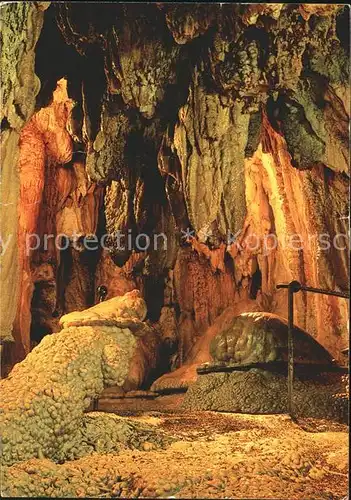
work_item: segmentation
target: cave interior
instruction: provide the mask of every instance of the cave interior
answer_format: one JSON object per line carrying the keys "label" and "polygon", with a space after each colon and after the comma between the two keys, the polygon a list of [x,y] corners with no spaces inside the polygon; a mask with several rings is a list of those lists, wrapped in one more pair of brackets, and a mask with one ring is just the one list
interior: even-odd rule
{"label": "cave interior", "polygon": [[[348,404],[349,290],[349,221],[350,7],[338,4],[130,3],[35,2],[2,4],[1,215],[1,365],[4,482],[6,495],[159,497],[172,495],[257,498],[265,486],[267,498],[307,498],[310,491],[329,491],[331,499],[346,492],[345,454]],[[271,443],[263,453],[283,454],[293,475],[268,479],[257,464],[247,471],[249,448],[242,448],[242,461],[222,468],[214,461],[218,442],[207,452],[201,436],[252,431],[245,446],[255,446],[255,426]],[[151,464],[167,471],[165,449],[176,453],[177,445],[187,468],[187,451],[202,464],[199,454],[213,453],[213,469],[183,474],[175,468],[168,482],[147,470],[138,480],[124,449],[155,453]],[[294,295],[293,328],[289,330],[288,289],[276,286],[293,282],[330,294],[298,291]],[[294,350],[293,408],[306,427],[294,427],[288,389],[291,333]],[[314,437],[324,430],[329,463],[313,462]],[[66,483],[36,485],[35,477],[68,477]],[[90,477],[88,459],[94,452],[99,465]],[[69,473],[81,461],[80,478],[76,485]],[[290,451],[300,446],[304,439],[306,456]],[[100,479],[110,469],[120,479]],[[241,473],[249,482],[234,483]],[[199,442],[191,435],[198,428]]]}

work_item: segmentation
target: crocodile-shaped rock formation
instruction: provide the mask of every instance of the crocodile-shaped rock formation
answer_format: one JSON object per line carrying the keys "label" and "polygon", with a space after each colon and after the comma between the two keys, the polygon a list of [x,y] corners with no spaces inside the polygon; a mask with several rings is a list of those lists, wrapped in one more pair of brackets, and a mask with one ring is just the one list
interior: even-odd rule
{"label": "crocodile-shaped rock formation", "polygon": [[[2,462],[7,465],[34,457],[64,460],[77,445],[79,438],[79,430],[84,414],[92,399],[102,392],[104,387],[113,385],[122,386],[127,382],[133,388],[138,385],[152,363],[152,355],[147,356],[146,347],[125,325],[129,322],[150,338],[144,343],[149,344],[153,337],[152,330],[142,323],[146,313],[146,305],[135,290],[122,297],[114,298],[85,311],[72,313],[60,318],[64,327],[62,331],[45,337],[22,362],[15,365],[9,376],[1,381],[2,409],[0,420],[3,447],[2,452]],[[152,353],[157,352],[157,346],[151,344]]]}
{"label": "crocodile-shaped rock formation", "polygon": [[[288,353],[288,324],[286,320],[274,314],[258,312],[244,313],[234,318],[232,326],[212,339],[210,347],[210,353],[214,361],[233,364],[266,363],[276,361],[287,361]],[[306,332],[295,326],[293,330],[294,350],[294,363],[321,364],[326,365],[332,363],[332,357],[317,341]]]}

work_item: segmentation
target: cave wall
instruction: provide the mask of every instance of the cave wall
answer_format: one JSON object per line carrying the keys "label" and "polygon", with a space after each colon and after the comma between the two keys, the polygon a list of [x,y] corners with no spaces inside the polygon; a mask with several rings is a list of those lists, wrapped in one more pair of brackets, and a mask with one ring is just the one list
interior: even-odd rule
{"label": "cave wall", "polygon": [[[33,331],[54,332],[59,314],[87,307],[97,300],[96,288],[102,284],[108,287],[108,299],[139,287],[148,305],[148,320],[156,324],[167,347],[171,370],[182,365],[191,354],[193,347],[220,314],[231,306],[236,313],[251,310],[275,312],[286,317],[286,292],[276,290],[276,284],[296,279],[310,286],[342,290],[349,289],[349,248],[325,250],[317,235],[347,235],[349,170],[348,131],[349,118],[348,41],[349,11],[340,5],[284,4],[237,5],[225,4],[87,4],[63,3],[53,5],[46,11],[44,27],[36,49],[36,70],[42,85],[36,100],[37,113],[22,131],[19,165],[20,179],[19,253],[20,297],[17,307],[15,359],[21,359],[30,349],[30,323],[35,318]],[[348,305],[344,299],[298,294],[295,322],[314,336],[337,357],[347,341]],[[28,258],[21,257],[24,235],[35,231],[67,234],[70,248],[61,255],[52,245],[47,252],[37,251]],[[108,251],[88,252],[73,243],[73,230],[83,236],[108,233]],[[140,251],[137,243],[140,232],[150,237],[163,232],[168,243]],[[304,240],[303,249],[287,248],[283,243],[298,234]],[[118,243],[118,231],[130,237],[124,250]],[[14,266],[15,257],[7,253],[8,267]],[[29,210],[22,209],[29,201],[36,204]],[[270,248],[278,238],[278,247]]]}
{"label": "cave wall", "polygon": [[39,342],[42,335],[58,330],[58,318],[65,312],[88,307],[95,301],[90,267],[94,268],[94,259],[89,255],[84,259],[83,250],[80,244],[80,239],[96,233],[103,192],[95,184],[88,180],[83,161],[73,154],[73,141],[67,129],[73,103],[67,94],[67,81],[61,78],[53,94],[52,103],[35,114],[22,130],[20,138],[19,170],[20,182],[20,194],[18,206],[19,221],[18,242],[19,251],[20,297],[14,327],[14,336],[18,344],[22,346],[26,355],[31,348],[31,329],[33,333],[32,340]]}
{"label": "cave wall", "polygon": [[35,59],[35,47],[40,34],[44,18],[44,11],[49,7],[49,2],[29,2],[27,3],[9,3],[1,6],[1,42],[2,52],[1,56],[2,88],[1,119],[1,272],[0,330],[1,342],[13,341],[12,329],[18,303],[20,275],[18,261],[18,247],[16,231],[18,227],[17,204],[19,196],[20,186],[19,172],[16,166],[19,154],[19,141],[21,129],[34,112],[37,92],[39,92],[40,82],[34,71]]}

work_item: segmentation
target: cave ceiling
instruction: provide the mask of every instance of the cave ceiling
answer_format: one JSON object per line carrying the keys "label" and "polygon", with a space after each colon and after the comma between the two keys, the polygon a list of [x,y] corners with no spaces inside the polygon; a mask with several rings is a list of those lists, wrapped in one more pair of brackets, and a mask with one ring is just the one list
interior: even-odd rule
{"label": "cave ceiling", "polygon": [[[279,4],[244,5],[236,4],[86,4],[83,10],[80,4],[62,2],[52,6],[46,13],[47,21],[37,47],[36,71],[42,83],[37,103],[47,102],[59,77],[66,76],[70,96],[75,102],[72,126],[75,142],[83,141],[86,152],[86,169],[91,179],[109,185],[105,200],[109,227],[154,230],[159,217],[171,217],[178,228],[189,221],[193,229],[200,233],[210,227],[217,237],[212,243],[218,244],[228,230],[235,233],[242,228],[246,214],[244,171],[244,159],[252,155],[262,137],[262,115],[266,114],[272,127],[285,138],[293,167],[306,170],[321,162],[333,171],[347,171],[348,138],[347,117],[338,91],[348,81],[347,42],[344,36],[345,13],[340,5],[301,5]],[[328,135],[338,145],[340,160],[328,152]],[[118,211],[112,222],[108,214]],[[333,115],[336,126],[327,118]],[[159,207],[155,215],[155,200]]]}
{"label": "cave ceiling", "polygon": [[[24,2],[6,9],[5,16],[3,71],[10,76],[4,85],[2,115],[4,176],[14,187],[1,195],[14,207],[7,219],[8,232],[17,226],[16,200],[19,195],[19,238],[12,241],[4,260],[6,284],[17,274],[21,285],[15,285],[17,301],[7,296],[8,317],[5,330],[10,335],[15,315],[22,318],[13,335],[28,353],[31,318],[40,317],[44,306],[51,326],[61,314],[90,306],[96,299],[94,288],[106,284],[112,297],[139,287],[147,303],[149,319],[175,325],[176,332],[166,331],[165,338],[177,337],[183,354],[226,308],[234,304],[236,312],[258,310],[286,314],[286,300],[274,289],[277,283],[296,279],[314,286],[344,290],[349,287],[349,257],[348,250],[323,252],[318,243],[300,252],[286,251],[279,247],[267,256],[263,247],[269,238],[327,233],[332,237],[347,232],[349,169],[349,7],[329,4],[131,3]],[[298,298],[297,322],[336,352],[346,331],[347,307],[332,299]],[[54,251],[23,257],[25,235],[34,231],[64,233],[70,239],[76,227],[82,236],[107,233],[110,254],[94,255],[94,264],[77,250],[65,258]],[[134,238],[139,234],[166,234],[167,244],[139,251]],[[116,237],[118,230],[132,235],[132,245],[121,250]],[[259,249],[247,250],[253,237],[259,238]],[[19,155],[19,176],[13,168],[13,159]],[[228,235],[236,235],[238,245],[228,245]],[[325,307],[326,319],[316,313]]]}

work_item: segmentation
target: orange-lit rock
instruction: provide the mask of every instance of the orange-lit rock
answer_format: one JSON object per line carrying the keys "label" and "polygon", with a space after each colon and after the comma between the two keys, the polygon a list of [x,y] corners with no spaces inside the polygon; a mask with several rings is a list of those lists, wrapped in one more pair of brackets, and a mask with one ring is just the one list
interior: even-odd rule
{"label": "orange-lit rock", "polygon": [[20,292],[19,279],[20,275],[18,262],[21,258],[18,253],[18,247],[16,234],[18,229],[17,216],[17,209],[20,186],[19,173],[16,167],[19,154],[19,142],[21,129],[33,114],[37,95],[40,87],[40,82],[35,73],[35,48],[42,28],[45,10],[49,6],[45,1],[20,5],[10,3],[1,5],[2,37],[1,73],[2,71],[0,116],[1,122],[1,174],[0,194],[1,202],[1,287],[0,340],[5,342],[14,340],[13,327]]}
{"label": "orange-lit rock", "polygon": [[[268,196],[274,217],[275,231],[279,241],[288,242],[288,248],[277,246],[277,261],[282,266],[275,271],[275,283],[297,279],[302,283],[319,288],[345,290],[348,286],[348,264],[349,254],[347,240],[347,221],[341,219],[345,206],[345,198],[348,181],[338,174],[330,174],[324,166],[318,166],[306,171],[298,171],[291,166],[290,158],[285,146],[283,138],[265,122],[266,131],[271,141],[271,154],[262,153],[262,166],[270,182],[270,190]],[[296,323],[313,335],[336,356],[347,335],[347,318],[344,314],[344,307],[340,304],[346,300],[327,296],[311,294],[296,294]],[[339,246],[345,248],[338,250],[332,240],[340,233]],[[329,238],[330,250],[324,250],[324,243]],[[299,245],[299,237],[303,243]]]}
{"label": "orange-lit rock", "polygon": [[283,4],[266,3],[266,4],[251,5],[247,5],[244,13],[243,18],[244,23],[249,24],[247,25],[255,24],[257,20],[260,15],[267,15],[273,17],[274,19],[278,19],[282,8]]}
{"label": "orange-lit rock", "polygon": [[137,288],[140,288],[140,284],[133,274],[133,267],[144,260],[145,256],[141,253],[132,253],[132,254],[124,266],[120,267],[116,266],[112,260],[108,250],[103,250],[97,267],[95,280],[96,288],[102,285],[107,286],[107,299],[123,295],[128,292]]}
{"label": "orange-lit rock", "polygon": [[141,337],[137,339],[137,344],[134,355],[131,360],[130,367],[127,378],[123,386],[126,391],[135,390],[141,388],[148,380],[148,378],[152,372],[156,367],[159,360],[159,351],[160,339],[157,332],[154,328],[145,328],[144,333]]}
{"label": "orange-lit rock", "polygon": [[344,172],[349,174],[350,170],[349,159],[349,136],[350,102],[350,88],[342,86],[328,86],[324,97],[325,101],[325,123],[327,131],[327,136],[325,156],[325,164],[330,168],[338,172]]}
{"label": "orange-lit rock", "polygon": [[197,341],[191,350],[186,360],[182,366],[173,372],[164,375],[155,381],[151,389],[157,391],[161,392],[165,390],[181,388],[186,388],[197,379],[196,369],[199,365],[208,361],[211,359],[210,352],[210,345],[211,341],[215,336],[229,327],[234,317],[244,311],[253,311],[257,310],[257,305],[254,301],[250,301],[246,298],[237,302],[236,304],[226,308],[216,319],[213,323]]}
{"label": "orange-lit rock", "polygon": [[230,266],[226,267],[224,272],[212,269],[210,261],[205,257],[194,252],[189,248],[179,249],[177,261],[174,268],[173,281],[176,299],[182,312],[188,312],[192,314],[197,330],[203,332],[225,308],[234,303],[236,290],[233,278],[233,272]]}
{"label": "orange-lit rock", "polygon": [[17,308],[17,315],[14,326],[14,332],[16,355],[20,358],[29,353],[30,347],[29,331],[31,314],[30,306],[33,289],[33,284],[31,279],[30,260],[37,241],[36,234],[44,186],[45,152],[45,145],[40,131],[35,120],[31,120],[22,132],[20,140],[19,172],[20,178],[20,196],[18,208],[19,219],[18,226],[19,270],[19,279],[20,283],[19,300]]}
{"label": "orange-lit rock", "polygon": [[[270,141],[269,148],[271,152],[263,153],[261,145],[252,159],[246,161],[246,194],[248,210],[244,232],[237,246],[229,250],[233,257],[236,267],[239,266],[243,274],[252,274],[247,263],[256,258],[262,274],[262,293],[275,299],[277,303],[271,311],[287,316],[285,292],[275,290],[275,284],[296,279],[306,285],[332,290],[348,288],[348,249],[338,250],[331,245],[330,251],[322,249],[327,237],[332,241],[340,233],[339,240],[340,246],[345,246],[347,233],[347,221],[340,218],[344,207],[347,188],[347,181],[339,174],[330,174],[324,166],[317,166],[307,171],[300,171],[292,167],[284,140],[269,124],[265,118],[265,132]],[[295,321],[303,328],[317,336],[318,340],[336,355],[347,335],[346,331],[345,300],[325,296],[296,294],[296,314]],[[331,340],[337,328],[340,332]],[[319,313],[322,307],[326,315]],[[332,261],[336,268],[330,268]],[[254,237],[250,242],[250,235]]]}
{"label": "orange-lit rock", "polygon": [[[19,358],[29,351],[31,313],[51,316],[41,323],[55,326],[57,315],[89,307],[98,300],[97,287],[105,285],[110,299],[138,287],[146,302],[150,321],[158,325],[162,342],[177,345],[177,353],[169,351],[164,366],[178,367],[195,363],[195,348],[223,312],[238,305],[241,313],[253,308],[286,316],[286,291],[276,291],[276,284],[296,279],[310,286],[346,290],[349,286],[347,249],[324,248],[321,234],[345,243],[349,165],[348,160],[349,98],[346,25],[347,13],[341,6],[272,4],[258,5],[172,6],[153,4],[97,7],[93,3],[82,18],[78,5],[59,4],[55,15],[47,16],[54,35],[45,29],[38,48],[38,72],[43,84],[36,106],[51,99],[50,89],[63,74],[68,80],[60,80],[51,104],[36,113],[22,131],[20,160],[21,194],[19,213],[20,292],[16,333]],[[313,335],[337,357],[345,343],[348,307],[341,298],[296,294],[296,323]],[[111,252],[83,249],[84,238],[120,230],[133,232],[131,247],[121,250],[112,234]],[[137,254],[136,237],[143,231],[151,239],[157,233],[165,233],[167,247],[148,248]],[[47,40],[68,56],[53,66],[44,48]],[[34,232],[41,238],[40,248],[26,252],[26,235]],[[67,250],[58,250],[55,236],[64,235],[71,241]],[[5,131],[7,161],[17,142]],[[37,278],[46,267],[51,271],[49,280]],[[17,263],[13,247],[7,259]],[[53,234],[45,246],[42,240],[45,234]],[[7,122],[15,119],[9,110]]]}
{"label": "orange-lit rock", "polygon": [[322,4],[318,5],[308,4],[303,4],[299,5],[299,10],[303,18],[307,21],[308,21],[312,14],[313,15],[322,15],[326,16],[335,14],[340,8],[340,5],[335,4],[335,5]]}
{"label": "orange-lit rock", "polygon": [[226,247],[223,242],[218,249],[211,250],[206,244],[200,242],[195,238],[191,238],[190,242],[193,248],[199,255],[202,254],[210,261],[211,267],[213,271],[219,270],[220,271],[225,272],[224,258]]}
{"label": "orange-lit rock", "polygon": [[[248,271],[247,261],[256,258],[262,274],[262,293],[271,298],[271,303],[275,302],[271,310],[285,317],[287,313],[286,292],[274,290],[277,283],[289,282],[294,279],[317,288],[346,290],[348,286],[348,253],[346,241],[347,231],[347,221],[340,218],[344,207],[347,188],[347,181],[339,174],[330,174],[324,166],[316,166],[307,171],[300,171],[292,167],[284,140],[270,125],[265,118],[264,125],[270,152],[263,153],[261,145],[252,159],[246,161],[246,193],[248,210],[246,232],[239,242],[243,249],[233,256],[236,265],[242,268],[243,274]],[[345,309],[345,300],[327,296],[296,294],[295,322],[315,336],[328,349],[337,357],[347,336],[347,316]],[[332,243],[337,234],[341,234],[335,242],[346,247],[342,250],[335,249],[331,243],[331,250],[323,250],[328,237]],[[255,234],[254,243],[250,242],[250,234]],[[331,261],[335,267],[331,268]]]}
{"label": "orange-lit rock", "polygon": [[[102,190],[93,183],[88,181],[84,166],[81,162],[75,162],[71,165],[65,165],[72,159],[72,140],[66,128],[73,102],[67,97],[67,82],[62,78],[54,91],[52,104],[36,113],[22,131],[20,141],[19,172],[20,176],[19,226],[18,237],[20,272],[20,297],[14,331],[16,342],[16,360],[21,359],[30,349],[31,301],[34,287],[32,274],[32,268],[42,262],[53,262],[57,273],[60,263],[60,249],[61,241],[55,238],[61,233],[69,238],[95,233],[98,220],[99,210],[102,200]],[[81,295],[82,307],[90,305]],[[78,301],[77,291],[76,287],[75,296]]]}
{"label": "orange-lit rock", "polygon": [[[209,269],[205,272],[206,264],[191,253],[187,257],[189,261],[182,274],[184,256],[178,260],[175,269],[176,289],[181,309],[194,311],[195,323],[200,336],[181,368],[158,379],[152,387],[156,390],[186,386],[196,379],[196,368],[200,363],[210,360],[208,345],[215,334],[226,328],[225,318],[229,319],[235,314],[257,310],[273,312],[287,318],[287,295],[285,290],[276,290],[276,284],[297,280],[306,285],[329,290],[345,290],[348,286],[349,251],[346,243],[347,221],[340,218],[344,206],[348,182],[338,173],[330,173],[321,165],[306,171],[297,170],[292,166],[283,137],[274,130],[264,116],[264,135],[268,152],[263,153],[261,143],[253,158],[246,160],[245,167],[246,203],[248,210],[243,230],[236,242],[226,248],[234,263],[236,288],[233,275],[221,272],[215,278]],[[347,301],[340,298],[301,292],[295,295],[295,323],[309,332],[339,360],[341,356],[340,351],[347,342],[348,332],[347,327],[349,314]],[[248,286],[257,267],[260,268],[262,283],[254,301],[250,296]],[[211,255],[219,255],[220,249],[212,251],[194,239],[191,246],[211,260]],[[332,241],[338,233],[343,250],[339,250],[332,245],[330,250],[324,250],[323,245],[327,237]],[[220,288],[216,294],[216,279],[220,280]],[[223,314],[215,320],[224,308]]]}

